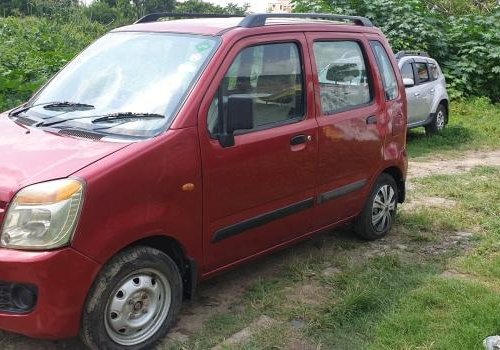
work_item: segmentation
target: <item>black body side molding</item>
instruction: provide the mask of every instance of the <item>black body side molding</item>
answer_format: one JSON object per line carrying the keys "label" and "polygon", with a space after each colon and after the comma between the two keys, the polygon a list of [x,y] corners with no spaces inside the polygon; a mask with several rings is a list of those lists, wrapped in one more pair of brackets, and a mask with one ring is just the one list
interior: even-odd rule
{"label": "black body side molding", "polygon": [[271,222],[313,207],[314,203],[314,198],[310,198],[303,201],[295,203],[291,205],[251,218],[216,231],[212,239],[212,243],[215,243],[246,231],[266,224]]}

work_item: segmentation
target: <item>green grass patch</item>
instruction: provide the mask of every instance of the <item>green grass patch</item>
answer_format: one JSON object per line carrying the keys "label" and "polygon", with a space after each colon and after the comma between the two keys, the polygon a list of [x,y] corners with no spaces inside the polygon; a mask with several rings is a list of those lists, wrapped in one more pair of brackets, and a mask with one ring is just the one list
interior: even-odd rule
{"label": "green grass patch", "polygon": [[428,137],[425,133],[423,128],[418,128],[409,130],[408,135],[408,150],[410,158],[434,155],[444,153],[455,153],[462,152],[466,150],[487,149],[498,149],[500,146],[500,105],[491,103],[487,98],[477,98],[469,100],[458,100],[450,102],[451,110],[449,123],[442,134]]}
{"label": "green grass patch", "polygon": [[371,258],[366,264],[362,264],[346,271],[338,277],[334,284],[336,288],[332,290],[328,300],[309,322],[307,333],[317,343],[325,344],[325,348],[334,349],[365,349],[373,340],[374,329],[383,318],[387,311],[394,307],[405,295],[422,284],[437,271],[438,265],[405,262],[394,255]]}
{"label": "green grass patch", "polygon": [[376,340],[366,349],[453,349],[462,350],[482,349],[482,340],[486,337],[500,332],[500,315],[497,311],[500,304],[500,293],[474,282],[461,279],[441,278],[437,277],[407,295],[402,303],[395,308],[378,326],[376,330]]}

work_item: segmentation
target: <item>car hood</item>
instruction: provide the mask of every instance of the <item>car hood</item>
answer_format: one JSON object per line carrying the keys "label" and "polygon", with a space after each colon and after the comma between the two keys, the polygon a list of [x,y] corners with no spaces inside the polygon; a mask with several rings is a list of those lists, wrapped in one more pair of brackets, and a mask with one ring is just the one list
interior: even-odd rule
{"label": "car hood", "polygon": [[0,202],[9,202],[15,193],[21,188],[31,184],[66,177],[108,155],[126,147],[129,143],[120,143],[86,140],[64,136],[38,129],[25,127],[15,123],[4,114],[0,114]]}

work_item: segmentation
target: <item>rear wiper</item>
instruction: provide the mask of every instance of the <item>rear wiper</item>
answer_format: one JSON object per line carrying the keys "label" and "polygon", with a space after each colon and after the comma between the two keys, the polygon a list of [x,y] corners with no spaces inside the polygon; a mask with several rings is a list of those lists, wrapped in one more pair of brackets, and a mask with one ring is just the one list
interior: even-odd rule
{"label": "rear wiper", "polygon": [[16,116],[32,108],[40,106],[44,106],[44,109],[48,109],[55,108],[57,109],[62,108],[75,108],[92,109],[95,107],[89,104],[72,102],[66,101],[52,101],[54,102],[49,102],[31,105],[32,106],[27,106],[21,107],[9,113],[10,117]]}
{"label": "rear wiper", "polygon": [[90,122],[95,123],[99,123],[112,122],[116,120],[122,120],[126,119],[130,121],[145,119],[162,119],[166,117],[160,114],[148,113],[121,112],[118,113],[115,113],[102,116],[95,119]]}

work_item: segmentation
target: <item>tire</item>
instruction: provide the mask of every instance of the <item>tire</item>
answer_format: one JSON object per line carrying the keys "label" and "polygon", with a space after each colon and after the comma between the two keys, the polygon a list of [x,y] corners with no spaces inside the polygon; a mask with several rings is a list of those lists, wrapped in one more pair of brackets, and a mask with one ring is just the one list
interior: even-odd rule
{"label": "tire", "polygon": [[398,192],[396,183],[393,177],[384,173],[379,176],[365,205],[362,212],[354,221],[354,232],[360,237],[367,240],[375,240],[383,237],[389,232],[393,225],[396,213],[398,200]]}
{"label": "tire", "polygon": [[148,247],[138,246],[126,250],[113,257],[104,267],[98,276],[88,296],[83,314],[80,336],[83,342],[91,349],[105,349],[110,350],[125,349],[136,350],[153,348],[154,344],[166,336],[180,310],[182,299],[182,280],[177,266],[173,260],[161,251]]}
{"label": "tire", "polygon": [[429,124],[425,126],[425,130],[427,135],[431,135],[440,134],[444,129],[446,125],[447,118],[448,118],[446,109],[444,105],[440,104],[437,109],[435,114],[430,124]]}

